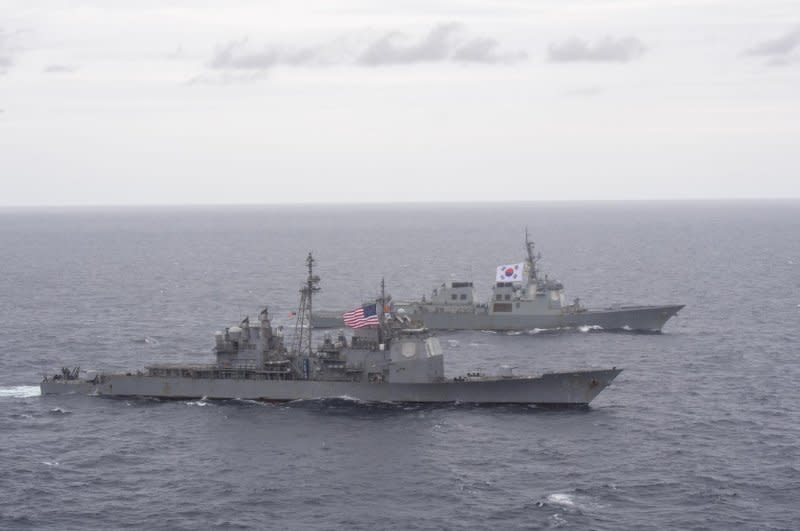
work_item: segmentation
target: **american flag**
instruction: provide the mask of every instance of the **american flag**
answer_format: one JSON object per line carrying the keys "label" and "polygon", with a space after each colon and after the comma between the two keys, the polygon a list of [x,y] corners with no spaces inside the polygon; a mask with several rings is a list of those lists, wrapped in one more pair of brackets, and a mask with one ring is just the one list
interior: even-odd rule
{"label": "american flag", "polygon": [[351,328],[360,328],[372,325],[379,325],[379,318],[377,312],[377,308],[376,304],[370,304],[350,311],[343,314],[343,318],[345,325]]}

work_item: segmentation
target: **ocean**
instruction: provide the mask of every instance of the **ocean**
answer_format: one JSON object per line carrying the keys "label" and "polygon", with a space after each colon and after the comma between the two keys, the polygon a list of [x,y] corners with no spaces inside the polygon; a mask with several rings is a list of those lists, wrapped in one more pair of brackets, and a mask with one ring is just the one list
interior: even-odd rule
{"label": "ocean", "polygon": [[[800,201],[599,202],[387,205],[0,209],[0,528],[124,529],[675,529],[796,529],[800,523],[800,351]],[[615,333],[585,329],[518,333],[452,332],[440,334],[449,376],[480,368],[490,373],[505,362],[521,373],[617,366],[625,370],[588,408],[559,410],[516,406],[374,404],[345,399],[269,404],[244,401],[169,401],[38,395],[41,375],[67,365],[100,370],[136,369],[152,362],[211,360],[214,333],[267,305],[278,322],[291,326],[308,251],[313,251],[322,281],[315,308],[347,309],[376,294],[382,277],[395,299],[415,299],[447,279],[474,280],[482,297],[488,296],[496,265],[521,260],[526,225],[543,256],[541,267],[586,305],[686,303],[686,307],[657,334]]]}

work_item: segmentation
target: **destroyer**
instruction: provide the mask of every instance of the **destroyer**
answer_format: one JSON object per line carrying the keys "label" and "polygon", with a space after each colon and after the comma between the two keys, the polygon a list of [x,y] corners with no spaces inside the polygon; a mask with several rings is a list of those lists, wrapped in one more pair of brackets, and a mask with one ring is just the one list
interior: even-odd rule
{"label": "destroyer", "polygon": [[140,371],[124,373],[100,373],[81,377],[78,369],[63,369],[59,375],[45,377],[41,384],[42,394],[63,394],[76,393],[106,396],[140,396],[169,398],[250,399],[273,401],[332,398],[345,396],[367,401],[420,402],[514,403],[571,406],[589,404],[622,370],[613,369],[548,373],[532,376],[515,376],[511,368],[503,366],[498,376],[488,376],[475,372],[449,379],[444,376],[444,357],[438,340],[425,328],[414,326],[409,319],[377,311],[376,307],[359,310],[364,313],[377,312],[379,325],[356,328],[349,340],[343,335],[327,338],[316,351],[312,349],[311,326],[302,326],[311,316],[312,296],[318,289],[319,278],[313,274],[313,259],[310,253],[307,259],[308,277],[301,290],[301,301],[293,344],[287,349],[280,329],[273,328],[268,310],[261,310],[257,324],[248,319],[215,335],[215,362],[208,364],[169,364],[151,365]]}
{"label": "destroyer", "polygon": [[[490,302],[486,303],[478,301],[472,281],[449,281],[434,289],[429,299],[425,297],[418,301],[393,303],[395,310],[423,323],[425,327],[436,330],[522,330],[594,327],[606,330],[627,330],[651,332],[660,332],[665,323],[681,309],[683,305],[630,306],[616,305],[605,308],[585,308],[577,298],[572,304],[565,303],[564,284],[539,273],[538,263],[541,257],[534,254],[534,243],[530,241],[526,229],[525,236],[526,257],[523,263],[498,266]],[[313,325],[318,328],[338,328],[343,326],[341,312],[322,311],[314,314]]]}

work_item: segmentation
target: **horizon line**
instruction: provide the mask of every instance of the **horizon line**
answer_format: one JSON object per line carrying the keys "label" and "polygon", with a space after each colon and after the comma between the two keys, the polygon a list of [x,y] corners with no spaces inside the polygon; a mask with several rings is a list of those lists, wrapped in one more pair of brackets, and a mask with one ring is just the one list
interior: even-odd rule
{"label": "horizon line", "polygon": [[470,205],[530,204],[551,203],[664,203],[717,202],[754,202],[799,201],[799,197],[707,197],[685,198],[627,198],[609,199],[605,198],[509,200],[477,200],[395,201],[363,201],[349,202],[299,201],[252,203],[211,203],[197,202],[175,203],[84,203],[44,204],[0,204],[0,209],[70,209],[93,208],[157,208],[170,207],[174,208],[211,207],[298,207],[319,206],[336,207],[387,206],[403,206],[442,205],[447,206]]}

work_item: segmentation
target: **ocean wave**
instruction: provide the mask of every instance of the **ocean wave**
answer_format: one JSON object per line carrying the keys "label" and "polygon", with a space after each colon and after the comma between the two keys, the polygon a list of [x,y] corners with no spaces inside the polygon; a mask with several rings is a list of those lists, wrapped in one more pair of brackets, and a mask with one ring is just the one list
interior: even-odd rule
{"label": "ocean wave", "polygon": [[158,345],[159,341],[154,338],[149,336],[145,336],[144,338],[138,338],[130,340],[133,342],[139,344]]}
{"label": "ocean wave", "polygon": [[251,399],[235,398],[231,400],[231,402],[239,404],[246,406],[264,406],[271,405],[267,402]]}
{"label": "ocean wave", "polygon": [[15,387],[0,388],[0,397],[17,398],[26,398],[37,397],[41,395],[41,390],[39,386],[13,386]]}
{"label": "ocean wave", "polygon": [[204,396],[200,400],[192,401],[185,402],[186,405],[203,407],[211,405],[211,404],[212,403],[208,402],[208,398]]}
{"label": "ocean wave", "polygon": [[535,328],[530,330],[529,331],[528,329],[527,334],[532,335],[536,335],[540,333],[551,331],[553,329],[541,328]]}
{"label": "ocean wave", "polygon": [[592,331],[596,331],[603,330],[603,327],[598,325],[584,325],[578,327],[578,330],[583,333],[587,333]]}
{"label": "ocean wave", "polygon": [[334,400],[339,400],[355,402],[364,402],[361,399],[347,395],[340,395],[336,397],[335,396]]}
{"label": "ocean wave", "polygon": [[558,493],[554,493],[547,496],[545,501],[549,504],[562,506],[567,508],[571,508],[576,507],[575,494]]}

